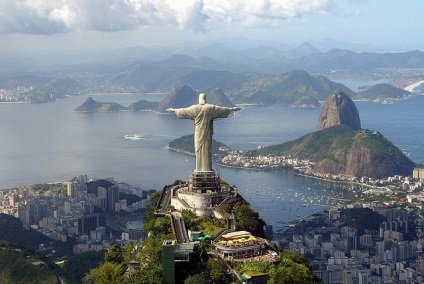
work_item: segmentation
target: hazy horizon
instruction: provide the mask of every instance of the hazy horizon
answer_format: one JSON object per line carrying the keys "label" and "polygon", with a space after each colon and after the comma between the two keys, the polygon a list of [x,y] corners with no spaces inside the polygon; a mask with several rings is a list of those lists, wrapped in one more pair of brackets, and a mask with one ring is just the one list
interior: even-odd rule
{"label": "hazy horizon", "polygon": [[171,46],[185,42],[208,42],[236,37],[293,45],[308,42],[319,49],[326,46],[338,48],[351,45],[355,51],[389,51],[424,50],[424,44],[418,34],[424,26],[421,16],[424,5],[422,1],[412,0],[407,3],[398,1],[335,0],[302,0],[292,1],[286,0],[236,1],[202,0],[178,1],[158,0],[154,1],[142,0],[47,0],[43,1],[31,0],[16,1],[12,0],[1,0],[0,6],[0,59],[10,63],[36,59],[48,62],[60,56],[66,57],[113,51],[129,47]]}

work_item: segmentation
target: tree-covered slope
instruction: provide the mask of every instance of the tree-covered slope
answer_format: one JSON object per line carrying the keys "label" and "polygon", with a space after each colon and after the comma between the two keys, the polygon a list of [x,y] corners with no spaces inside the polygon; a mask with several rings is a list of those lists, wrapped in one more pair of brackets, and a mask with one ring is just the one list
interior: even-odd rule
{"label": "tree-covered slope", "polygon": [[15,246],[3,241],[0,244],[0,283],[35,283],[39,284],[70,283],[74,282],[55,264],[46,258],[39,254],[21,247]]}
{"label": "tree-covered slope", "polygon": [[121,111],[126,109],[125,107],[117,103],[113,102],[101,102],[95,101],[92,97],[88,97],[85,102],[76,108],[75,111],[80,112],[110,112]]}
{"label": "tree-covered slope", "polygon": [[354,176],[367,176],[377,178],[386,177],[396,175],[410,175],[415,164],[407,157],[394,145],[382,135],[379,132],[363,129],[356,131],[344,125],[340,125],[308,134],[298,139],[282,144],[266,147],[250,152],[253,155],[287,155],[303,159],[308,159],[317,163],[313,169],[316,172],[340,174],[346,174]]}
{"label": "tree-covered slope", "polygon": [[367,89],[356,94],[355,99],[363,99],[380,100],[403,99],[408,97],[412,94],[411,93],[400,88],[395,87],[389,84],[383,83],[381,83],[373,86]]}
{"label": "tree-covered slope", "polygon": [[[182,152],[194,155],[195,154],[194,139],[194,134],[189,134],[176,139],[170,142],[169,141],[168,147],[173,150]],[[222,154],[222,152],[218,149],[222,146],[226,147],[226,145],[213,139],[212,140],[212,154]]]}
{"label": "tree-covered slope", "polygon": [[239,94],[233,95],[234,99],[238,103],[263,104],[281,104],[290,105],[295,104],[302,96],[304,101],[306,96],[315,101],[322,101],[326,99],[329,93],[337,90],[341,90],[349,96],[353,96],[354,92],[345,86],[341,84],[333,82],[322,76],[312,76],[302,70],[295,70],[276,76],[257,76],[246,82],[243,86]]}
{"label": "tree-covered slope", "polygon": [[22,222],[18,219],[12,216],[5,214],[0,214],[0,240],[7,241],[14,245],[20,246],[34,251],[38,250],[41,244],[48,244],[45,248],[51,253],[54,249],[55,253],[52,256],[52,258],[57,258],[66,255],[72,254],[72,244],[53,240],[46,236],[32,229],[28,229],[24,228]]}
{"label": "tree-covered slope", "polygon": [[128,110],[135,111],[140,111],[153,110],[157,107],[158,103],[159,102],[150,102],[145,100],[141,100],[131,104],[128,108]]}

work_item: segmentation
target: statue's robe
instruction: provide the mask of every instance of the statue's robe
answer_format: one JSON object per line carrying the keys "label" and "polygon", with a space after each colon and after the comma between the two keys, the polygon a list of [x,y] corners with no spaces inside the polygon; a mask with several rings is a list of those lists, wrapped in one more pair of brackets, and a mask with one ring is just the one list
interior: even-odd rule
{"label": "statue's robe", "polygon": [[213,120],[219,118],[226,118],[231,112],[231,108],[223,107],[205,103],[207,104],[199,104],[184,108],[176,109],[175,112],[178,118],[194,120],[194,139],[196,159],[196,171],[212,171],[212,150]]}

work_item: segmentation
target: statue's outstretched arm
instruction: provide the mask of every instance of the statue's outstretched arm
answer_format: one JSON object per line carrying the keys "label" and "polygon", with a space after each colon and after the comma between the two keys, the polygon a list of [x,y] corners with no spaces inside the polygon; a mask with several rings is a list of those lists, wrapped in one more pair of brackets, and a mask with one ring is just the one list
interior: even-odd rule
{"label": "statue's outstretched arm", "polygon": [[166,111],[169,112],[175,112],[175,109],[173,108],[167,108]]}
{"label": "statue's outstretched arm", "polygon": [[242,109],[239,107],[233,107],[229,109],[233,110],[231,111],[238,111]]}

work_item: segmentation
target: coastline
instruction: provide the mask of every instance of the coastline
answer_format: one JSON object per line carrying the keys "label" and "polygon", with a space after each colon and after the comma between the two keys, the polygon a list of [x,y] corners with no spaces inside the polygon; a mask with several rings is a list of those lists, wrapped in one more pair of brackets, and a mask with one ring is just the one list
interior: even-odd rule
{"label": "coastline", "polygon": [[218,162],[217,165],[220,166],[229,168],[242,169],[246,170],[263,171],[269,171],[285,169],[289,168],[289,166],[274,168],[262,168],[252,167],[236,166],[223,164]]}
{"label": "coastline", "polygon": [[352,99],[352,101],[357,102],[366,102],[384,104],[391,104],[395,102],[406,100],[410,99],[416,95],[421,95],[423,94],[412,92],[410,92],[411,94],[407,96],[399,98],[380,98],[368,99],[364,98],[358,99]]}
{"label": "coastline", "polygon": [[166,149],[179,153],[181,153],[186,154],[191,156],[195,156],[195,154],[193,153],[182,150],[177,150],[179,149],[168,147],[170,146],[165,146],[165,150]]}
{"label": "coastline", "polygon": [[388,189],[385,187],[379,187],[372,185],[357,182],[344,180],[337,180],[329,179],[322,177],[301,173],[294,170],[293,167],[289,166],[282,167],[276,168],[270,168],[264,169],[252,167],[235,166],[222,164],[223,163],[217,163],[218,167],[219,166],[230,168],[240,169],[245,170],[264,171],[279,170],[292,168],[292,173],[296,175],[319,180],[323,181],[330,182],[337,184],[347,184],[361,186],[369,188],[378,189]]}
{"label": "coastline", "polygon": [[[297,172],[293,170],[292,172],[296,175],[306,177],[320,180],[334,183],[339,184],[337,183],[349,184],[371,188],[378,188],[378,187],[371,185],[355,182],[351,181],[341,180],[337,180],[327,179],[325,178],[312,175],[304,174]],[[380,187],[383,188],[385,187]]]}
{"label": "coastline", "polygon": [[[223,164],[217,161],[217,165],[221,167],[231,168],[243,170],[254,171],[272,171],[277,170],[291,169],[293,174],[309,178],[330,182],[337,184],[348,184],[367,187],[368,188],[380,188],[375,186],[361,183],[352,181],[340,180],[327,179],[327,178],[311,175],[306,174],[295,171],[292,166],[288,165],[282,167],[272,168],[264,168],[252,167],[236,166]],[[165,149],[171,150],[175,152],[191,155],[189,156],[195,156],[195,154],[190,152],[185,151],[176,149],[177,148],[172,148],[168,146],[165,146]],[[381,187],[381,189],[382,189],[386,187]]]}
{"label": "coastline", "polygon": [[423,84],[424,84],[424,80],[420,80],[420,81],[415,82],[411,84],[410,85],[405,87],[404,90],[408,91],[412,93],[414,92],[415,88]]}

